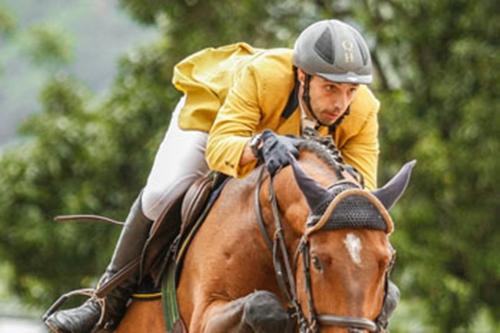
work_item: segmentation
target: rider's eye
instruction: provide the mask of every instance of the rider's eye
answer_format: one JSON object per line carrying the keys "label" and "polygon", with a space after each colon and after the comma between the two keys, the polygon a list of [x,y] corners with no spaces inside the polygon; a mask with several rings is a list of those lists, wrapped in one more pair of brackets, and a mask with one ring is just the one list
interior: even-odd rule
{"label": "rider's eye", "polygon": [[315,257],[312,257],[312,263],[315,269],[319,271],[322,271],[323,269],[321,262],[317,256],[313,256]]}
{"label": "rider's eye", "polygon": [[327,92],[331,92],[334,91],[335,87],[332,85],[328,84],[324,86],[324,90]]}

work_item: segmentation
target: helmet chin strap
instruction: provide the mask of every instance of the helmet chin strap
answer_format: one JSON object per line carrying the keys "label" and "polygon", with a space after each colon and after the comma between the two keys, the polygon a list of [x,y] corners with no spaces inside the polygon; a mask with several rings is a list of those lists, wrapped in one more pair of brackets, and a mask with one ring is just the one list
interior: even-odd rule
{"label": "helmet chin strap", "polygon": [[303,94],[302,97],[303,101],[309,112],[316,121],[320,125],[329,127],[329,133],[333,133],[335,130],[350,112],[350,105],[348,108],[334,123],[330,125],[326,125],[321,122],[317,117],[313,110],[311,103],[310,94],[310,82],[312,78],[312,75],[305,73]]}
{"label": "helmet chin strap", "polygon": [[306,73],[305,75],[304,82],[304,86],[302,98],[309,112],[316,121],[319,124],[323,125],[319,119],[318,119],[313,111],[310,99],[310,82],[312,77],[311,75]]}

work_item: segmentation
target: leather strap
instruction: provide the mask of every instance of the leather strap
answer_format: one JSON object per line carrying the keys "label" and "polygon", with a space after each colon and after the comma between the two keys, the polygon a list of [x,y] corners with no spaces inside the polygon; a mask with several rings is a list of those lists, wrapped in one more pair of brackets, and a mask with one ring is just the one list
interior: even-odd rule
{"label": "leather strap", "polygon": [[260,203],[260,194],[263,180],[263,176],[265,169],[263,166],[259,172],[257,183],[255,191],[254,200],[255,209],[257,214],[257,218],[258,226],[270,251],[273,252],[273,243],[269,234],[264,224],[264,221],[262,213],[262,209]]}
{"label": "leather strap", "polygon": [[98,286],[98,287],[95,291],[95,296],[99,298],[103,298],[111,291],[122,283],[126,279],[136,272],[140,262],[141,257],[138,256],[127,264],[114,274],[106,281]]}

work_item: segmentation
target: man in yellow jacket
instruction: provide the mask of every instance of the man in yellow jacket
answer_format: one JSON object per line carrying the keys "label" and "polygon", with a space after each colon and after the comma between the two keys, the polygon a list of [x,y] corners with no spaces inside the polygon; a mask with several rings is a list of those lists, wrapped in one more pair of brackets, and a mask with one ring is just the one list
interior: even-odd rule
{"label": "man in yellow jacket", "polygon": [[[326,20],[315,23],[304,30],[298,38],[293,49],[257,49],[243,43],[198,52],[177,64],[174,70],[173,84],[184,94],[173,113],[170,125],[158,151],[146,185],[132,207],[110,262],[99,283],[109,281],[121,269],[140,255],[152,223],[165,207],[179,198],[194,181],[209,170],[215,170],[234,177],[243,177],[255,167],[257,159],[262,159],[271,174],[289,162],[289,154],[297,153],[292,141],[283,135],[299,135],[308,127],[324,135],[332,135],[346,162],[354,166],[363,174],[367,187],[373,189],[376,185],[378,150],[378,101],[366,86],[372,81],[370,52],[362,36],[352,27],[337,20]],[[91,298],[78,308],[56,312],[45,318],[46,325],[54,332],[74,333],[95,332],[109,332],[117,326],[126,309],[126,304],[137,283],[138,272],[133,272],[121,284],[106,295],[104,317],[100,301]]]}
{"label": "man in yellow jacket", "polygon": [[[307,62],[317,60],[303,59],[289,49],[260,50],[243,43],[231,45],[216,49],[206,49],[187,58],[176,66],[173,80],[176,87],[185,94],[186,100],[179,117],[179,126],[185,130],[209,132],[206,157],[209,168],[236,177],[243,177],[256,165],[249,162],[244,153],[250,137],[268,128],[278,134],[301,135],[302,126],[309,125],[316,128],[324,135],[331,133],[346,162],[357,168],[363,174],[368,188],[375,189],[378,157],[378,118],[379,102],[365,85],[359,85],[371,81],[371,65],[368,50],[363,44],[359,45],[344,41],[348,48],[338,50],[336,63],[341,71],[343,66],[353,66],[345,60],[354,60],[356,56],[366,74],[361,78],[353,72],[346,74],[327,73],[323,75],[311,65],[306,71]],[[337,124],[348,109],[350,114],[341,124]],[[307,92],[310,97],[308,103],[305,97]]]}

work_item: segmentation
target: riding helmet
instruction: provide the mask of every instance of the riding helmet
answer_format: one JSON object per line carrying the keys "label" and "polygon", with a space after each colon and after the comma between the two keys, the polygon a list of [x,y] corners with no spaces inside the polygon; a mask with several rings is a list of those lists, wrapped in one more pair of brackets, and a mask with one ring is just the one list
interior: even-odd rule
{"label": "riding helmet", "polygon": [[296,67],[300,68],[310,75],[318,75],[330,81],[336,82],[362,84],[369,84],[372,80],[372,64],[369,49],[366,42],[359,32],[351,26],[338,20],[324,20],[315,23],[309,26],[300,34],[295,43],[293,54],[293,63]]}

